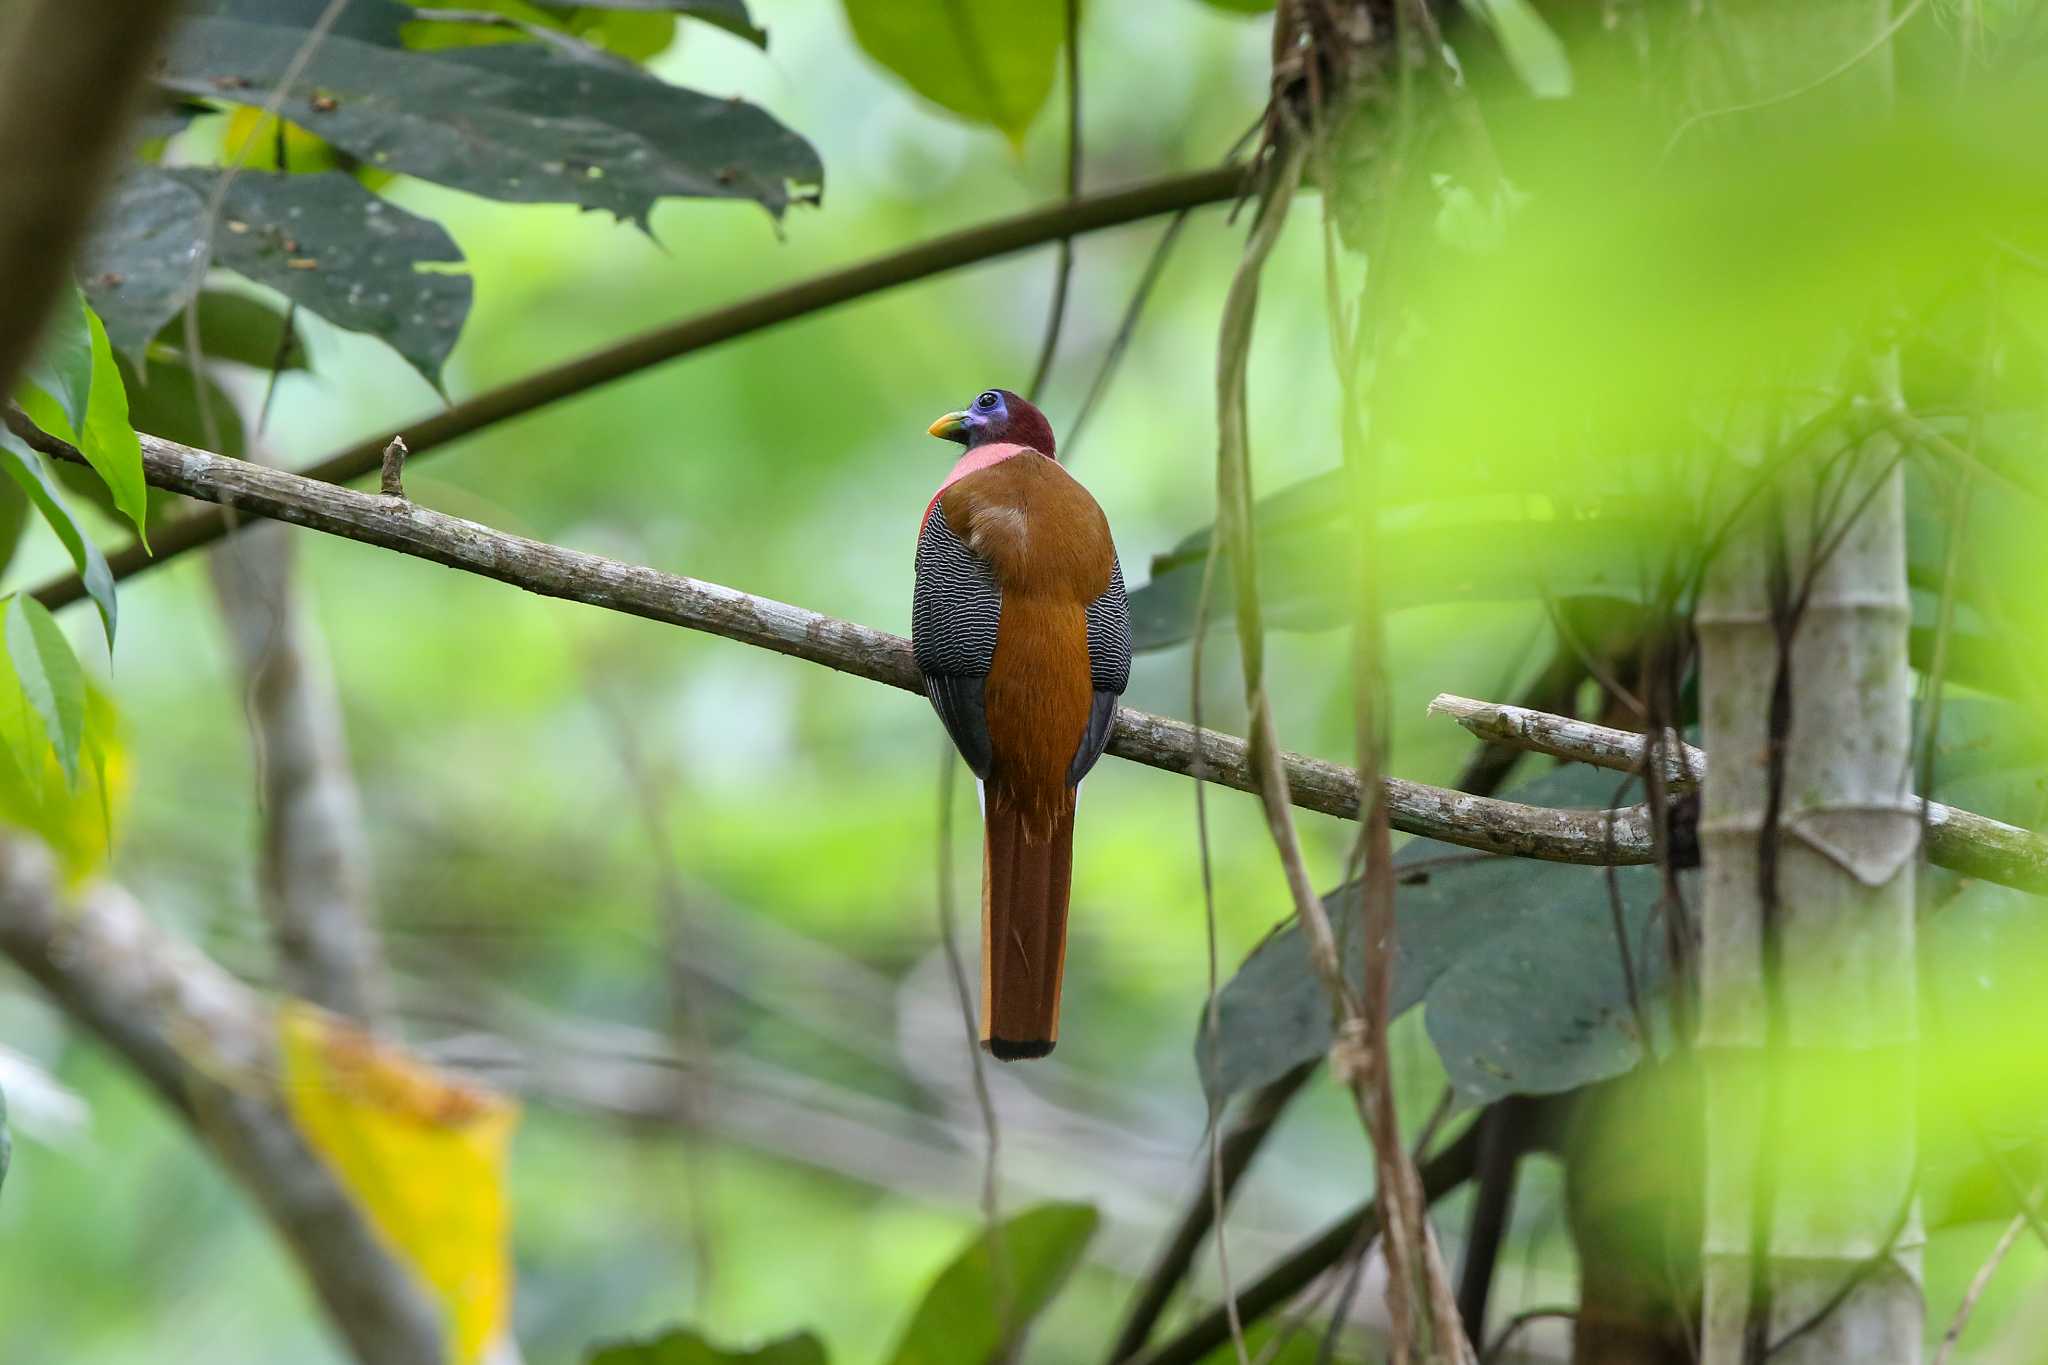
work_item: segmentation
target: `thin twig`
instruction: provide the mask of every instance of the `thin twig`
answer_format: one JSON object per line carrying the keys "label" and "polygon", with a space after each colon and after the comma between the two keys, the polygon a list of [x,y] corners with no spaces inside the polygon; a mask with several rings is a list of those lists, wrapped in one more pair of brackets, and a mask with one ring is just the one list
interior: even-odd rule
{"label": "thin twig", "polygon": [[[1226,1204],[1227,1196],[1221,1148],[1220,1115],[1212,1106],[1207,1129],[1210,1211],[1223,1303],[1231,1341],[1239,1365],[1251,1365],[1228,1261]],[[1212,1073],[1221,1039],[1218,953],[1212,858],[1208,828],[1204,774],[1196,770],[1193,783],[1200,873],[1203,891],[1207,970],[1205,1012],[1207,1024],[1206,1039]],[[1198,748],[1203,731],[1202,706],[1206,627],[1220,545],[1219,539],[1212,536],[1205,556],[1191,650],[1190,681],[1190,713]]]}
{"label": "thin twig", "polygon": [[1533,1322],[1549,1319],[1576,1321],[1578,1315],[1576,1307],[1553,1305],[1522,1310],[1510,1318],[1486,1349],[1482,1357],[1483,1365],[1494,1365],[1504,1358],[1505,1351],[1516,1335]]}
{"label": "thin twig", "polygon": [[[2012,1218],[1995,1244],[1990,1254],[1974,1274],[1950,1321],[1934,1358],[1933,1365],[1948,1365],[1978,1303],[2003,1261],[2028,1225],[2028,1213],[2023,1211]],[[2038,1187],[2029,1200],[2030,1204],[2039,1200],[2041,1192]]]}
{"label": "thin twig", "polygon": [[1182,210],[1173,216],[1154,247],[1126,306],[1118,326],[1068,430],[1063,447],[1063,459],[1071,459],[1083,431],[1096,411],[1103,395],[1119,367],[1154,287],[1189,217],[1190,210]]}
{"label": "thin twig", "polygon": [[1666,141],[1660,159],[1667,158],[1683,136],[1695,126],[1712,119],[1761,110],[1799,98],[1838,78],[1878,51],[1917,14],[1925,0],[1914,0],[1867,44],[1824,73],[1801,85],[1752,101],[1698,111],[1679,124]]}
{"label": "thin twig", "polygon": [[[1068,205],[1079,199],[1082,170],[1082,141],[1079,17],[1079,0],[1065,0],[1065,45],[1067,97],[1067,134],[1065,187]],[[1054,287],[1046,329],[1027,395],[1034,403],[1040,399],[1055,357],[1067,304],[1074,258],[1073,238],[1065,234],[1058,239]]]}

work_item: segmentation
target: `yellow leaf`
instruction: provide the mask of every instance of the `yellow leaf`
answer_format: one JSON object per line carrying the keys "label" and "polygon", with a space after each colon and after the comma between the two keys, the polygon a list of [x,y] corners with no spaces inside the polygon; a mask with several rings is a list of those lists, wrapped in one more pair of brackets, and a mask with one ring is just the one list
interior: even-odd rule
{"label": "yellow leaf", "polygon": [[433,1291],[444,1311],[454,1365],[473,1365],[505,1329],[511,1294],[507,1173],[509,1140],[517,1121],[517,1104],[493,1092],[457,1082],[349,1023],[303,1002],[291,1001],[279,1011],[285,1090],[293,1120],[362,1206],[376,1230]]}
{"label": "yellow leaf", "polygon": [[0,825],[30,830],[50,845],[69,884],[75,886],[104,867],[109,857],[113,823],[132,784],[131,762],[119,738],[116,712],[111,697],[87,678],[80,781],[72,788],[4,653],[0,650]]}

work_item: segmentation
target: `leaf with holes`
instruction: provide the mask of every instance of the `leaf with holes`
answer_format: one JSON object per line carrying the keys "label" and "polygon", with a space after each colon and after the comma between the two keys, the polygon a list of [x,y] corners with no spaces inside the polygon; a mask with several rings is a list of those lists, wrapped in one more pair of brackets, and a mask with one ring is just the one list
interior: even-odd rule
{"label": "leaf with holes", "polygon": [[920,95],[956,115],[1001,129],[1013,142],[1020,141],[1051,93],[1064,36],[1064,0],[844,0],[845,14],[862,49]]}
{"label": "leaf with holes", "polygon": [[181,180],[149,168],[139,168],[116,182],[106,199],[78,260],[78,275],[92,308],[101,318],[113,345],[139,363],[152,337],[183,307],[196,285],[194,266],[204,228],[204,201]]}
{"label": "leaf with holes", "polygon": [[[741,100],[716,98],[668,84],[621,60],[580,60],[549,45],[521,42],[418,51],[405,48],[400,33],[415,11],[380,0],[353,0],[339,25],[315,49],[284,95],[281,114],[370,165],[505,201],[574,203],[644,225],[653,204],[664,197],[751,198],[776,214],[822,184],[822,166],[810,145],[762,110]],[[171,89],[211,98],[276,89],[304,44],[308,6],[253,0],[210,0],[176,32],[158,80]]]}
{"label": "leaf with holes", "polygon": [[76,789],[85,713],[85,680],[69,643],[50,612],[28,594],[18,592],[10,599],[5,616],[4,631],[9,659],[22,690],[38,717],[63,769],[69,787]]}
{"label": "leaf with holes", "polygon": [[[473,285],[467,274],[448,270],[463,260],[453,240],[441,226],[378,197],[342,172],[298,175],[245,171],[233,179],[213,245],[213,262],[276,291],[337,326],[384,340],[438,388],[444,363],[469,312]],[[145,168],[129,176],[127,191],[149,210],[135,220],[132,236],[119,221],[94,239],[91,261],[122,280],[107,293],[121,294],[119,343],[133,356],[181,311],[195,284],[189,265],[201,248],[203,205],[219,173],[211,170]],[[176,226],[192,235],[174,250],[165,237]]]}
{"label": "leaf with holes", "polygon": [[1079,1261],[1100,1220],[1093,1207],[1079,1204],[1043,1204],[1014,1215],[998,1227],[1004,1283],[998,1285],[991,1254],[990,1231],[984,1230],[938,1277],[922,1299],[890,1359],[891,1365],[955,1365],[956,1361],[1006,1358],[1034,1317],[1047,1305]]}

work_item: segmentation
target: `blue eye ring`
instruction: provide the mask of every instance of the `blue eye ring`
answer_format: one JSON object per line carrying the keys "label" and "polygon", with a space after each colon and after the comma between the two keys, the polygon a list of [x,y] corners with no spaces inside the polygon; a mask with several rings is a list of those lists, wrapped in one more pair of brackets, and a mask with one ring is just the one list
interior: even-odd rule
{"label": "blue eye ring", "polygon": [[976,398],[975,407],[980,410],[993,410],[999,402],[999,398],[995,391],[985,391]]}

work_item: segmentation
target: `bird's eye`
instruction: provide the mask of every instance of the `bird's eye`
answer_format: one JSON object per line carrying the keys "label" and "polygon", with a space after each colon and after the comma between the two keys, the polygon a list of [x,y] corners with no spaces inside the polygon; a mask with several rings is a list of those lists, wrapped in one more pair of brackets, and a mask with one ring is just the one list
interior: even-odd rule
{"label": "bird's eye", "polygon": [[977,398],[975,406],[982,410],[992,410],[998,405],[998,395],[993,391],[985,391]]}

